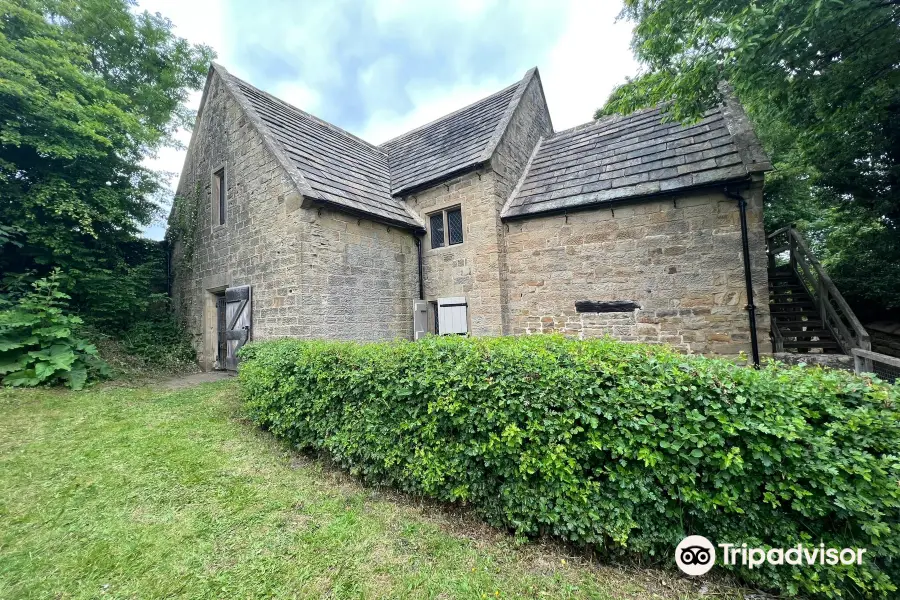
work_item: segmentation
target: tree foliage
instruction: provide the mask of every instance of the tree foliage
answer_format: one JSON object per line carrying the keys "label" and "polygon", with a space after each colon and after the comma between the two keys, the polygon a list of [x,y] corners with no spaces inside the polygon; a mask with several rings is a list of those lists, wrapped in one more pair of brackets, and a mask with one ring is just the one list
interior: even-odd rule
{"label": "tree foliage", "polygon": [[749,2],[738,0],[626,0],[622,16],[636,22],[632,46],[645,71],[617,89],[597,115],[628,111],[665,101],[674,119],[690,120],[719,100],[718,82],[729,81],[745,106],[777,170],[767,178],[767,226],[773,229],[793,222],[805,229],[844,293],[860,305],[900,308],[900,63],[900,3],[883,0],[776,0]]}
{"label": "tree foliage", "polygon": [[73,297],[73,306],[105,326],[122,327],[142,311],[153,272],[159,271],[159,247],[138,238],[140,228],[157,216],[165,181],[142,162],[173,141],[176,128],[191,125],[193,115],[184,103],[190,91],[200,87],[213,54],[208,47],[192,45],[173,34],[171,22],[161,16],[135,12],[131,0],[0,0],[0,221],[11,235],[1,235],[0,269],[7,287],[15,276],[38,278],[59,267],[61,288]]}

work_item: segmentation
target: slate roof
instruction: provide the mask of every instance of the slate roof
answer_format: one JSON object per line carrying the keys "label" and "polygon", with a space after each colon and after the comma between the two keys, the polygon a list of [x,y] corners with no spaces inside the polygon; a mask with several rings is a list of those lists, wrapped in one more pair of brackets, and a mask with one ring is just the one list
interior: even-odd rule
{"label": "slate roof", "polygon": [[405,206],[403,202],[391,196],[387,154],[382,150],[333,125],[325,122],[270,95],[231,75],[223,68],[216,65],[221,75],[275,154],[285,165],[303,195],[309,199],[322,201],[353,212],[374,216],[386,221],[420,229],[422,224]]}
{"label": "slate roof", "polygon": [[[229,74],[222,66],[213,65],[277,160],[281,162],[304,198],[408,228],[424,230],[424,222],[397,197],[478,167],[490,160],[527,86],[537,71],[532,68],[521,81],[466,107],[387,142],[378,147],[282,101]],[[644,197],[705,185],[728,182],[772,169],[741,107],[726,90],[724,105],[707,112],[700,122],[686,126],[664,122],[660,108],[642,110],[627,116],[614,116],[555,134],[537,143],[523,175],[500,215],[506,219],[597,205],[625,199]]]}
{"label": "slate roof", "polygon": [[400,195],[430,183],[477,166],[489,160],[525,89],[537,71],[533,68],[527,72],[521,81],[455,112],[384,143],[380,147],[388,153],[393,195]]}
{"label": "slate roof", "polygon": [[556,134],[541,141],[534,151],[525,172],[501,213],[505,219],[591,206],[625,199],[649,196],[705,185],[742,179],[753,173],[770,170],[771,166],[761,149],[740,106],[729,97],[724,106],[707,111],[699,122],[686,126],[676,122],[665,123],[660,108],[642,110],[627,116],[612,116]]}

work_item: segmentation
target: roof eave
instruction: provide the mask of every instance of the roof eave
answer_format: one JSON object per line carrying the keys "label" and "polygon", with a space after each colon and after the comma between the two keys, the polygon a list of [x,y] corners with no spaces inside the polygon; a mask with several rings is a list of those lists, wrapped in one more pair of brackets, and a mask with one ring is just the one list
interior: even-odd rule
{"label": "roof eave", "polygon": [[566,207],[559,207],[529,212],[501,214],[501,221],[506,222],[553,215],[572,213],[618,206],[680,195],[685,193],[717,189],[736,184],[751,184],[758,180],[758,174],[751,173],[743,176],[731,178],[699,185],[619,198],[585,203]]}
{"label": "roof eave", "polygon": [[487,164],[483,161],[479,160],[440,174],[429,179],[392,190],[392,197],[397,197],[406,196],[420,192],[462,175],[479,170]]}
{"label": "roof eave", "polygon": [[334,210],[362,218],[371,221],[408,230],[418,234],[423,234],[426,230],[423,224],[417,222],[419,221],[409,222],[403,221],[399,219],[394,219],[363,210],[353,208],[343,204],[319,197],[310,197],[305,199],[304,207],[309,208],[313,208],[319,206],[324,206]]}

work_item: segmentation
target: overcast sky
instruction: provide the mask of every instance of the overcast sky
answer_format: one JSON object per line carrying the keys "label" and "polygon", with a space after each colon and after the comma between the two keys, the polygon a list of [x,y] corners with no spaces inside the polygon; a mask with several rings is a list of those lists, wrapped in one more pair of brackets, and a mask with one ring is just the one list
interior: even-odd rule
{"label": "overcast sky", "polygon": [[[538,67],[556,131],[591,120],[594,109],[601,106],[614,86],[638,70],[630,50],[631,23],[615,21],[621,6],[620,0],[326,0],[139,0],[141,10],[159,12],[173,21],[176,34],[195,43],[205,43],[216,49],[218,59],[231,73],[292,104],[376,144],[428,122],[518,81],[533,65]],[[173,174],[170,187],[175,188],[184,158],[184,151],[164,150],[150,166]],[[148,229],[146,235],[160,240],[165,225],[158,224]],[[200,104],[199,92],[191,98],[194,109]],[[191,135],[186,131],[182,139],[186,144]]]}

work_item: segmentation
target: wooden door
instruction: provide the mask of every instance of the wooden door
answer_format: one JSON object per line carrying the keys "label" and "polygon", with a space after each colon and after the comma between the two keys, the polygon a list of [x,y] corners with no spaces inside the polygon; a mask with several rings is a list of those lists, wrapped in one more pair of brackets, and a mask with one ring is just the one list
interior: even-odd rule
{"label": "wooden door", "polygon": [[237,352],[245,343],[251,339],[252,329],[251,317],[252,311],[251,301],[252,297],[250,285],[226,289],[225,295],[226,317],[226,347],[225,368],[229,370],[237,370],[238,360]]}
{"label": "wooden door", "polygon": [[216,321],[217,325],[216,366],[217,369],[224,369],[226,360],[227,350],[227,344],[226,335],[227,329],[225,296],[223,294],[216,297]]}

